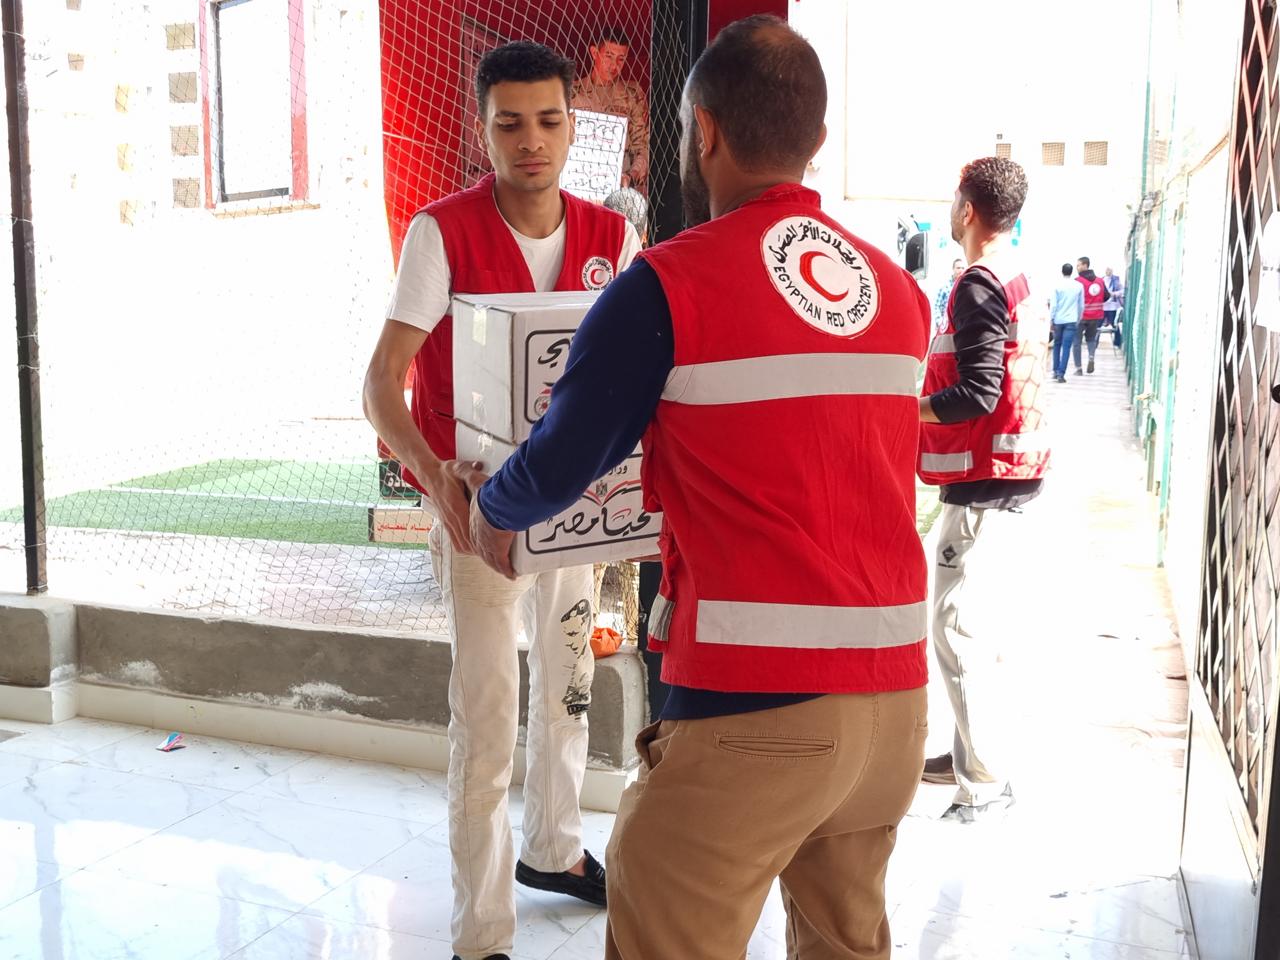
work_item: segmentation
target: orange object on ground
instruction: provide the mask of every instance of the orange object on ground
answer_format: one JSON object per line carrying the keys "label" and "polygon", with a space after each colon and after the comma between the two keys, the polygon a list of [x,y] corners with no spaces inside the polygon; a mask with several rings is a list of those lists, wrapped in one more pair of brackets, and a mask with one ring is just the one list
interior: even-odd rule
{"label": "orange object on ground", "polygon": [[618,651],[622,642],[622,636],[617,632],[609,628],[597,627],[593,632],[590,643],[594,656],[598,659],[612,655]]}

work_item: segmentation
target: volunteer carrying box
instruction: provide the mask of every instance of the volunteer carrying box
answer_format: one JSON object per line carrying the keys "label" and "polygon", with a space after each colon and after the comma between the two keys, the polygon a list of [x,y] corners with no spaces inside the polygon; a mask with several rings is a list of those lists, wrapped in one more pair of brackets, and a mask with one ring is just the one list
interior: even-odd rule
{"label": "volunteer carrying box", "polygon": [[[492,474],[525,439],[549,405],[551,390],[566,366],[571,338],[597,297],[593,292],[559,292],[535,294],[469,295],[454,298],[452,308],[455,418],[459,459],[480,461]],[[644,512],[640,481],[641,451],[637,451],[607,475],[595,481],[571,508],[517,536],[511,562],[518,573],[532,573],[561,567],[629,559],[657,553],[661,515]]]}
{"label": "volunteer carrying box", "polygon": [[466,295],[453,299],[454,418],[498,439],[517,444],[528,438],[532,426],[546,410],[552,387],[566,365],[571,337],[598,295],[592,292],[559,292],[535,294]]}

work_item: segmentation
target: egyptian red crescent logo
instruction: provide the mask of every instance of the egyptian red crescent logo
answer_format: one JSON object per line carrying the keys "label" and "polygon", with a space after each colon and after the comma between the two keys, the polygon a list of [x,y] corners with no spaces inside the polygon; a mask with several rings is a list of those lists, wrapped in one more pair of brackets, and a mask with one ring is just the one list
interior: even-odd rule
{"label": "egyptian red crescent logo", "polygon": [[612,262],[601,256],[594,256],[587,260],[583,267],[582,276],[583,286],[588,290],[600,290],[609,284],[614,277],[614,268]]}
{"label": "egyptian red crescent logo", "polygon": [[765,229],[760,240],[761,264],[774,289],[788,309],[816,331],[836,337],[847,338],[860,336],[870,328],[879,314],[881,290],[872,262],[856,240],[836,225],[812,215],[794,214],[781,218]]}
{"label": "egyptian red crescent logo", "polygon": [[799,263],[799,272],[803,280],[817,292],[833,303],[839,303],[848,297],[848,289],[838,294],[831,292],[817,281],[813,272],[813,261],[819,258],[827,260],[833,259],[822,251],[810,251],[802,254]]}

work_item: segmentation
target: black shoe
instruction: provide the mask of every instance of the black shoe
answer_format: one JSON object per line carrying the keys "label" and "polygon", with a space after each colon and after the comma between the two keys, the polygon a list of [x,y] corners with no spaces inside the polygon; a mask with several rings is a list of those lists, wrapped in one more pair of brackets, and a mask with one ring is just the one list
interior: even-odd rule
{"label": "black shoe", "polygon": [[1066,383],[1067,381],[1066,377],[1062,375],[1058,375],[1054,377],[1056,383]]}
{"label": "black shoe", "polygon": [[948,752],[937,757],[926,759],[923,770],[922,783],[939,784],[956,784],[957,782],[954,770],[952,754]]}
{"label": "black shoe", "polygon": [[1079,376],[1083,375],[1084,372],[1082,368],[1078,367],[1075,370],[1075,376]]}
{"label": "black shoe", "polygon": [[1089,358],[1087,366],[1087,371],[1090,375],[1095,371],[1095,362],[1093,358]]}
{"label": "black shoe", "polygon": [[967,824],[998,820],[1014,805],[1015,801],[1010,787],[1006,787],[1002,794],[996,799],[984,804],[974,806],[959,804],[952,804],[941,816],[941,820]]}
{"label": "black shoe", "polygon": [[567,871],[555,873],[542,872],[531,868],[522,861],[518,861],[515,874],[516,881],[531,888],[568,895],[600,907],[607,906],[605,869],[590,853],[585,852],[585,876],[579,877]]}
{"label": "black shoe", "polygon": [[[509,956],[505,954],[493,954],[487,956],[484,960],[510,960]],[[459,956],[454,955],[451,960],[460,960]]]}

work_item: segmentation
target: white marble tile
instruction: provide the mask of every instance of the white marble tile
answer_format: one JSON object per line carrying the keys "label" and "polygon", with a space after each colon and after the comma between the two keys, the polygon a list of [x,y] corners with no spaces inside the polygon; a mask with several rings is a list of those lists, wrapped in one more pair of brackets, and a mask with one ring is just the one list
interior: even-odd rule
{"label": "white marble tile", "polygon": [[95,872],[121,875],[147,882],[169,884],[177,888],[298,911],[414,837],[421,829],[419,824],[241,793],[93,866]]}
{"label": "white marble tile", "polygon": [[1188,960],[1189,954],[1099,940],[1058,932],[1047,931],[993,920],[979,920],[904,908],[897,910],[891,919],[892,960],[1042,960]]}
{"label": "white marble tile", "polygon": [[[440,825],[399,849],[310,906],[303,912],[343,922],[356,923],[443,941],[449,941],[452,904],[450,873],[451,862],[445,825]],[[601,911],[580,901],[514,885],[517,909],[516,953],[531,960],[544,960]]]}
{"label": "white marble tile", "polygon": [[[602,912],[590,920],[550,955],[550,960],[600,960],[604,957],[607,916]],[[754,954],[748,953],[749,960],[754,960]]]}
{"label": "white marble tile", "polygon": [[0,960],[217,960],[250,943],[289,916],[284,911],[81,871],[30,895],[0,911]]}
{"label": "white marble tile", "polygon": [[415,768],[394,766],[359,760],[321,756],[313,756],[253,787],[253,793],[304,802],[337,809],[348,810],[433,825],[443,822],[448,815],[446,778],[443,773]]}
{"label": "white marble tile", "polygon": [[62,876],[72,870],[56,863],[42,861],[27,857],[14,856],[6,848],[3,867],[0,867],[0,909],[56,881]]}
{"label": "white marble tile", "polygon": [[970,869],[952,875],[939,883],[918,887],[909,904],[937,913],[974,918],[1016,917],[1019,925],[1172,952],[1182,949],[1190,939],[1182,919],[1176,880],[1165,878],[1130,879],[1117,883],[1101,883],[1073,886],[1054,876],[1051,868],[1034,872],[988,861],[971,863]]}
{"label": "white marble tile", "polygon": [[226,791],[169,782],[64,762],[0,789],[0,850],[16,851],[16,855],[76,868],[95,862],[215,804],[231,794]]}
{"label": "white marble tile", "polygon": [[184,736],[185,747],[166,753],[155,748],[167,736],[168,731],[149,729],[120,741],[91,751],[79,761],[90,765],[187,783],[210,786],[236,791],[247,789],[315,755],[301,751],[193,735]]}
{"label": "white marble tile", "polygon": [[54,761],[17,754],[0,754],[0,787],[28,778],[54,765]]}
{"label": "white marble tile", "polygon": [[113,722],[80,718],[75,718],[55,725],[19,724],[9,721],[0,722],[0,727],[25,730],[22,736],[0,742],[0,753],[26,755],[59,762],[80,759],[86,754],[109,744],[117,742],[138,733],[142,728]]}
{"label": "white marble tile", "polygon": [[341,923],[324,918],[299,914],[292,917],[243,949],[231,955],[227,960],[358,960],[446,960],[452,953],[449,943],[367,926]]}

